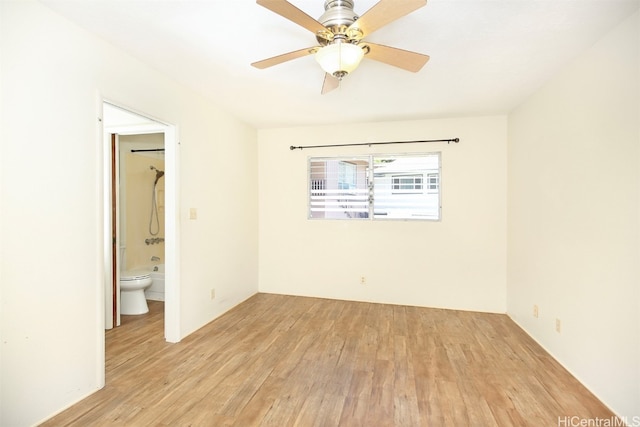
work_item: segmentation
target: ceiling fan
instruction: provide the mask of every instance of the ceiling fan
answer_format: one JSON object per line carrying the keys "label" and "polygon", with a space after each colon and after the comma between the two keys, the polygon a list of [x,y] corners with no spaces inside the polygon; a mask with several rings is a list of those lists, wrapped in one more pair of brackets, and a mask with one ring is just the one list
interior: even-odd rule
{"label": "ceiling fan", "polygon": [[365,37],[389,23],[426,5],[427,0],[381,0],[360,17],[353,11],[353,0],[325,0],[324,6],[325,12],[317,21],[286,0],[256,0],[258,4],[313,32],[319,45],[286,53],[250,64],[261,70],[291,60],[313,54],[326,73],[321,93],[324,94],[338,87],[341,79],[357,68],[361,60],[365,57],[413,72],[419,71],[429,59],[427,55],[364,41]]}

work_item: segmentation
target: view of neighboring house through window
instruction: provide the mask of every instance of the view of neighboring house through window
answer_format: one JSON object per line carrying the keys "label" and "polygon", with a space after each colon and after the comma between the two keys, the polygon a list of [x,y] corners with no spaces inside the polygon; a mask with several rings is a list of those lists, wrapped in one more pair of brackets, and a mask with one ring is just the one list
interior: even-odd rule
{"label": "view of neighboring house through window", "polygon": [[337,219],[368,218],[369,214],[369,187],[367,175],[369,168],[369,162],[367,158],[329,158],[315,159],[311,158],[309,162],[310,197],[309,202],[309,218]]}
{"label": "view of neighboring house through window", "polygon": [[378,155],[355,157],[333,157],[309,158],[309,218],[314,219],[417,219],[440,220],[440,153],[435,153],[406,155]]}

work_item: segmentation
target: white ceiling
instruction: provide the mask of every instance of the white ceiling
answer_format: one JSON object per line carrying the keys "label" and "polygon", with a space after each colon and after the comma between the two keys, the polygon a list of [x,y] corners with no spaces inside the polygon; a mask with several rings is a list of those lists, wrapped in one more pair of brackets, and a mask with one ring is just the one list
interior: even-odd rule
{"label": "white ceiling", "polygon": [[[257,128],[282,127],[355,122],[384,121],[506,113],[522,102],[555,73],[602,37],[609,30],[640,7],[640,0],[429,0],[427,5],[373,33],[365,40],[431,55],[431,59],[421,71],[415,74],[365,58],[358,69],[343,80],[340,88],[325,95],[320,95],[324,73],[311,55],[263,70],[249,66],[252,62],[317,44],[312,33],[256,4],[254,0],[74,0],[41,0],[49,7],[155,68],[197,91]],[[324,0],[289,0],[316,20],[322,13]],[[355,11],[362,16],[377,0],[355,0]]]}

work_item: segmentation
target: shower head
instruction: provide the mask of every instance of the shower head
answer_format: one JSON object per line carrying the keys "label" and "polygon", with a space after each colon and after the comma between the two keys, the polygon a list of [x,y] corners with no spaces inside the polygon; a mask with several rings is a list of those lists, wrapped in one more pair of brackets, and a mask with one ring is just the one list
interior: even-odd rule
{"label": "shower head", "polygon": [[151,170],[155,170],[156,172],[156,176],[155,180],[154,185],[157,184],[158,180],[163,176],[165,172],[161,170],[158,169],[152,165],[150,167]]}

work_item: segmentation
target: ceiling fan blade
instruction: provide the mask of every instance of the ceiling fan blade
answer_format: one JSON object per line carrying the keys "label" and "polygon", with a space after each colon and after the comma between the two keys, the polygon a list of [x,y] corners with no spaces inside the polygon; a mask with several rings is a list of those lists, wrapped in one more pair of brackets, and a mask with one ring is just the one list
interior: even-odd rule
{"label": "ceiling fan blade", "polygon": [[371,59],[404,69],[408,71],[415,72],[419,71],[427,62],[430,58],[429,56],[415,52],[400,49],[383,45],[371,43],[368,42],[363,45],[368,46],[369,50],[365,57]]}
{"label": "ceiling fan blade", "polygon": [[366,12],[349,27],[347,33],[356,36],[360,34],[359,38],[365,37],[380,28],[426,5],[427,0],[381,0]]}
{"label": "ceiling fan blade", "polygon": [[339,87],[340,80],[332,75],[328,73],[325,73],[325,76],[322,89],[320,94],[325,94]]}
{"label": "ceiling fan blade", "polygon": [[285,62],[302,57],[315,53],[319,47],[311,47],[290,52],[283,54],[259,61],[250,64],[255,67],[260,69],[264,69]]}
{"label": "ceiling fan blade", "polygon": [[317,35],[325,36],[332,33],[319,22],[292,4],[285,0],[256,0],[256,3],[289,20],[303,27]]}

